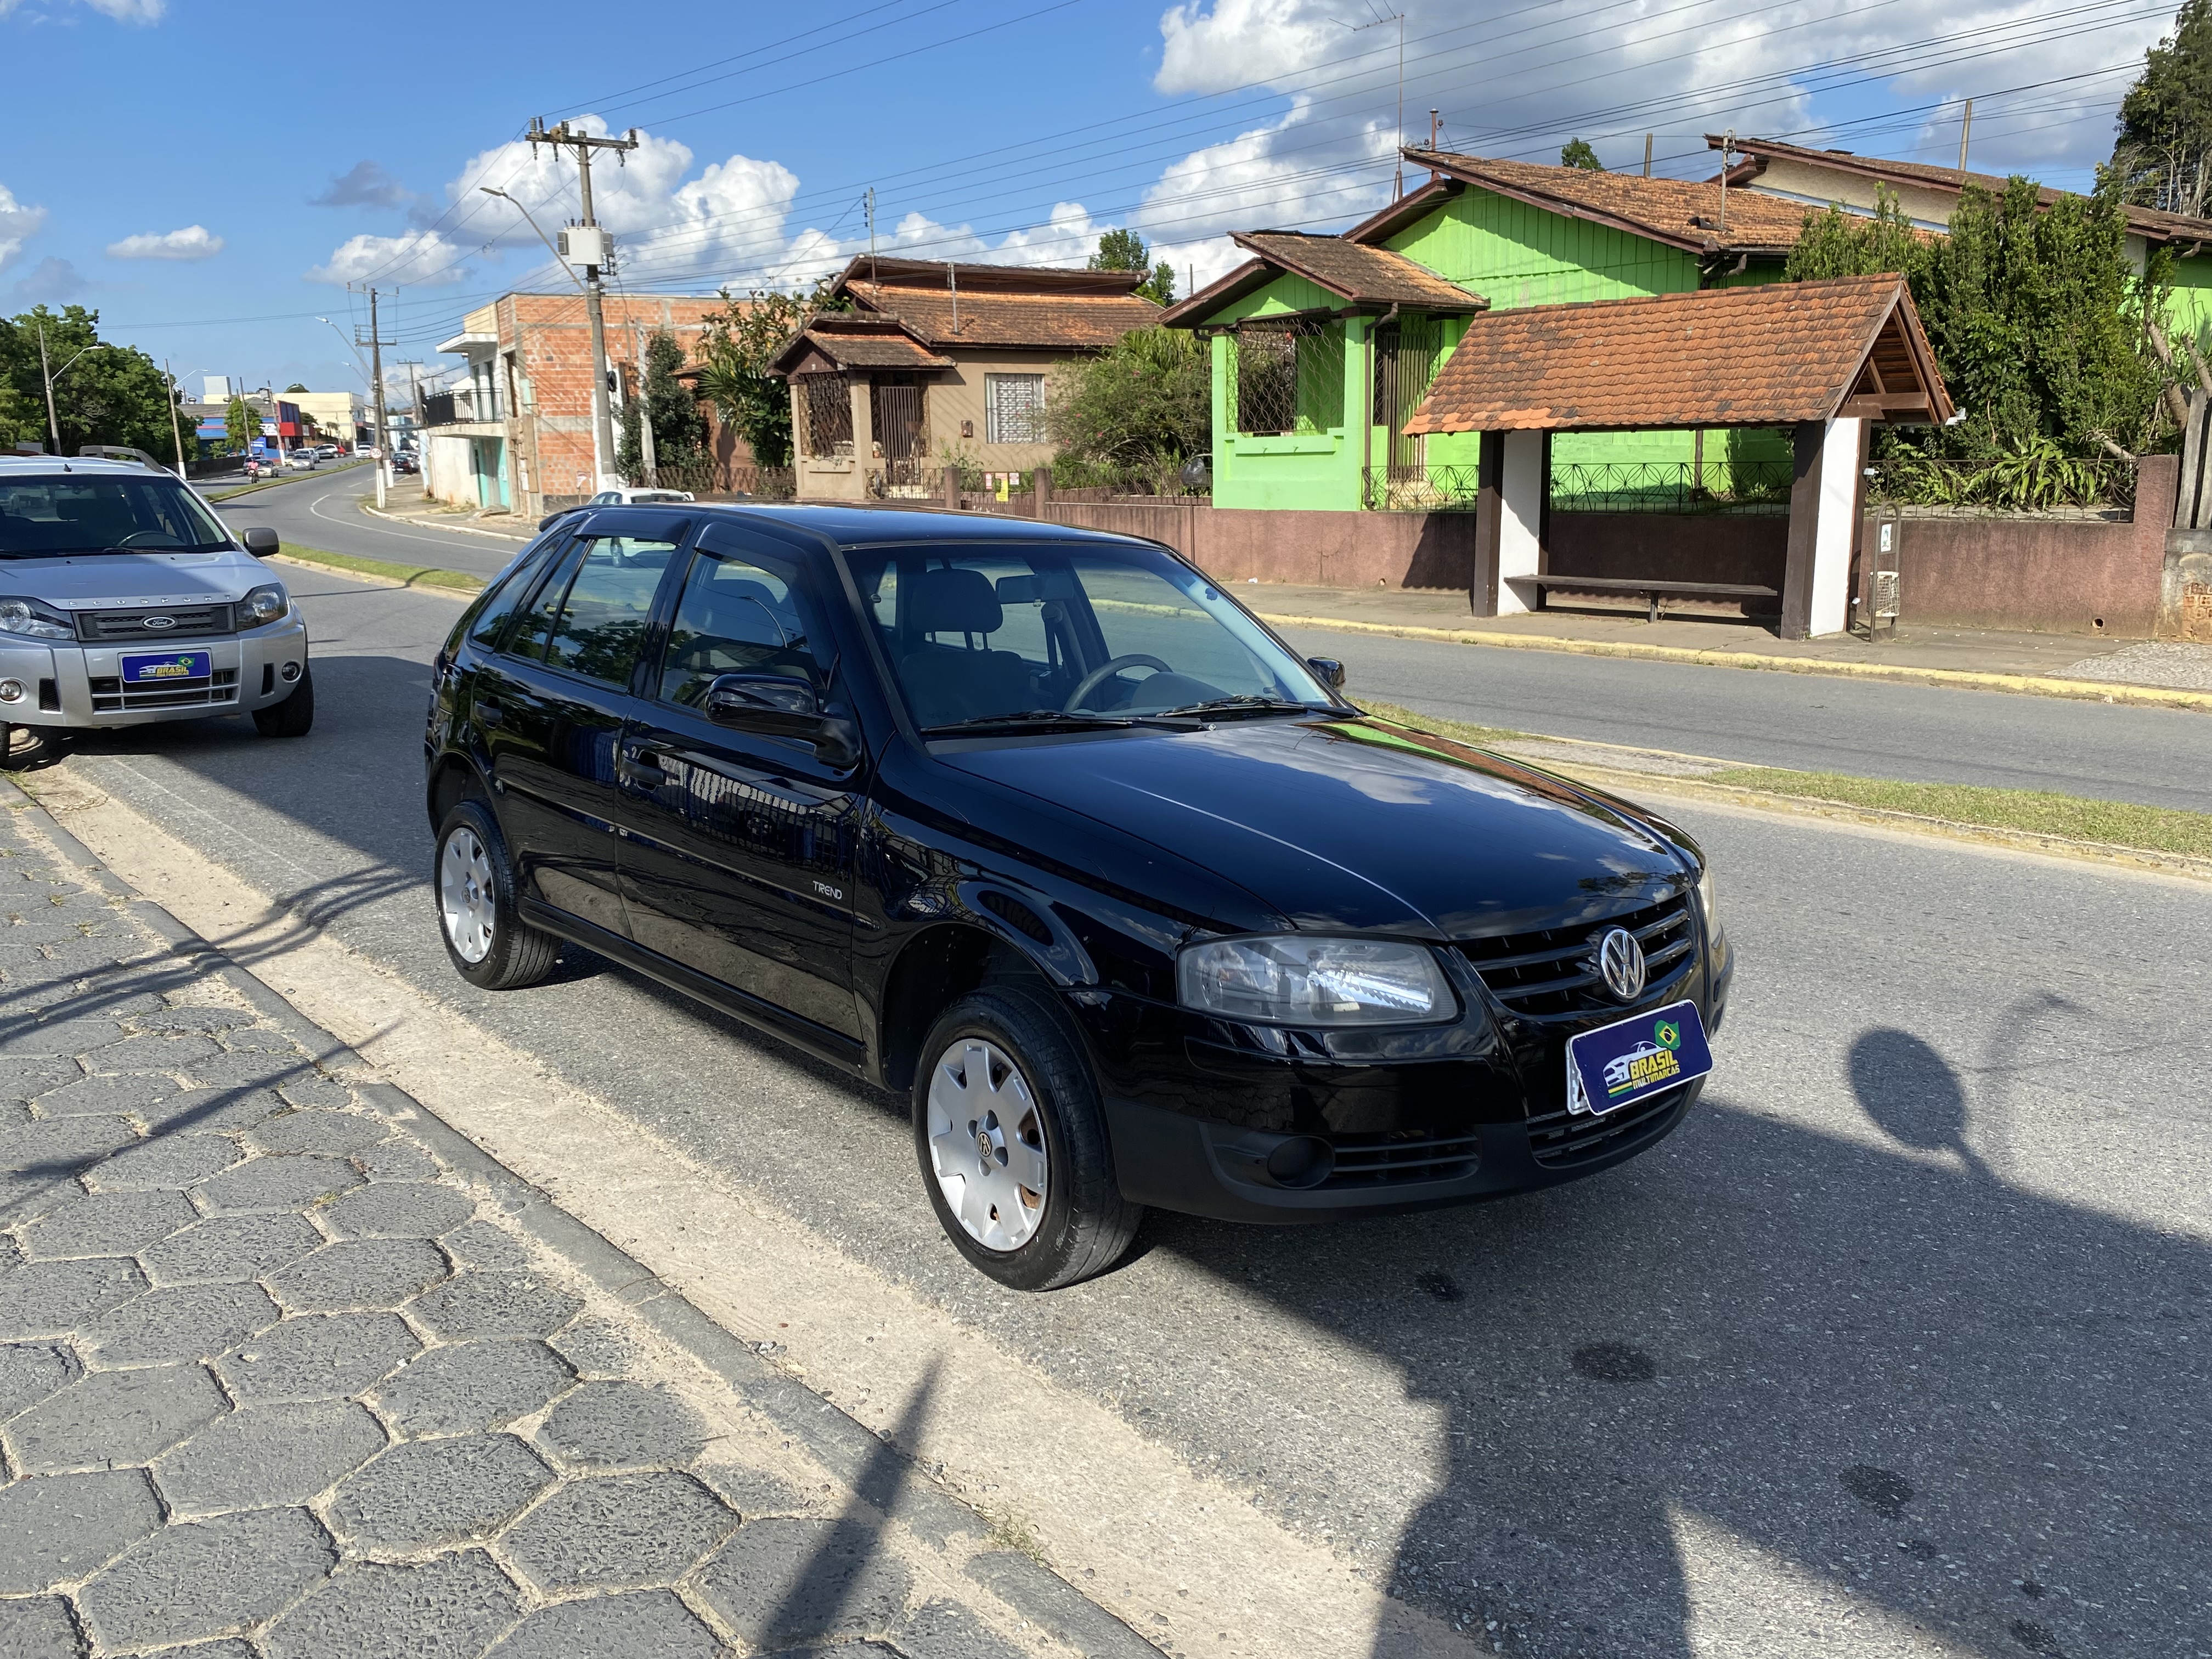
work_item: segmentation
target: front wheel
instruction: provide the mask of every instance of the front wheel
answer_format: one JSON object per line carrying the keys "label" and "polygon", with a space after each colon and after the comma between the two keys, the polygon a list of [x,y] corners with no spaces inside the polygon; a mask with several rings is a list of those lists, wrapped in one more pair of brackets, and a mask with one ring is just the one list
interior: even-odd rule
{"label": "front wheel", "polygon": [[1116,1183],[1103,1109],[1086,1062],[1062,1015],[1036,991],[995,985],[962,999],[940,1017],[921,1049],[926,1062],[915,1082],[913,1112],[917,1153],[931,1201],[948,1236],[970,1263],[1005,1285],[1024,1291],[1056,1290],[1104,1271],[1123,1255],[1133,1238],[1144,1210],[1123,1200]]}
{"label": "front wheel", "polygon": [[60,728],[46,726],[0,726],[0,766],[9,771],[25,770],[50,765],[62,758],[66,750],[66,736]]}
{"label": "front wheel", "polygon": [[560,948],[557,939],[523,922],[517,913],[513,869],[496,820],[483,802],[471,799],[456,804],[441,828],[434,870],[434,889],[439,909],[441,937],[453,967],[468,981],[489,991],[518,988],[541,981],[552,969]]}
{"label": "front wheel", "polygon": [[252,717],[258,731],[264,737],[283,738],[303,737],[312,730],[314,716],[314,697],[311,665],[302,664],[301,678],[292,691],[282,702],[253,712]]}

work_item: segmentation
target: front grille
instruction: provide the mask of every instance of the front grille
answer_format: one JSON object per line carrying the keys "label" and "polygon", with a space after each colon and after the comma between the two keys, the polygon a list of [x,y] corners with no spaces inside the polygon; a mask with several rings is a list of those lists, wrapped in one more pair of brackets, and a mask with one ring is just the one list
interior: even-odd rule
{"label": "front grille", "polygon": [[1600,1116],[1571,1113],[1563,1108],[1528,1120],[1532,1156],[1539,1164],[1553,1168],[1571,1167],[1626,1152],[1665,1132],[1673,1123],[1694,1085],[1684,1085]]}
{"label": "front grille", "polygon": [[[229,635],[236,631],[233,605],[222,605],[78,611],[74,614],[79,640],[87,642],[143,641],[159,644],[179,638]],[[173,626],[150,629],[144,625],[149,617],[168,619]]]}
{"label": "front grille", "polygon": [[1479,1143],[1476,1136],[1409,1130],[1380,1133],[1337,1134],[1328,1137],[1336,1154],[1331,1175],[1319,1184],[1325,1189],[1370,1187],[1407,1182],[1456,1179],[1474,1172],[1479,1162]]}
{"label": "front grille", "polygon": [[1686,974],[1695,959],[1695,937],[1686,899],[1679,896],[1643,909],[1591,924],[1463,941],[1458,945],[1493,995],[1510,1012],[1534,1020],[1559,1019],[1620,1008],[1605,990],[1595,961],[1597,940],[1616,926],[1632,932],[1644,950],[1647,968],[1646,988],[1638,1003],[1656,1000]]}
{"label": "front grille", "polygon": [[126,689],[116,677],[94,677],[88,681],[94,712],[125,712],[235,703],[238,696],[236,668],[216,669],[209,678],[163,683],[158,689],[134,686]]}

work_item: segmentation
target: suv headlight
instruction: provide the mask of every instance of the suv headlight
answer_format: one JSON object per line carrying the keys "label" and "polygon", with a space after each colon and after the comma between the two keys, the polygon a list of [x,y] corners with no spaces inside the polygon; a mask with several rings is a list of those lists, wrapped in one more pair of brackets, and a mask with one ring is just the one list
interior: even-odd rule
{"label": "suv headlight", "polygon": [[258,586],[250,591],[239,604],[240,617],[250,625],[261,625],[281,619],[289,611],[289,596],[282,584],[272,583]]}
{"label": "suv headlight", "polygon": [[1715,889],[1715,879],[1711,865],[1707,863],[1699,875],[1696,890],[1700,911],[1707,939],[1716,938],[1719,933]]}
{"label": "suv headlight", "polygon": [[22,598],[0,599],[0,632],[20,636],[49,640],[76,638],[74,622],[69,614],[34,599]]}
{"label": "suv headlight", "polygon": [[1454,995],[1432,952],[1423,946],[1386,941],[1285,935],[1210,941],[1185,947],[1177,959],[1177,998],[1186,1006],[1239,1020],[1317,1026],[1418,1023],[1455,1013]]}

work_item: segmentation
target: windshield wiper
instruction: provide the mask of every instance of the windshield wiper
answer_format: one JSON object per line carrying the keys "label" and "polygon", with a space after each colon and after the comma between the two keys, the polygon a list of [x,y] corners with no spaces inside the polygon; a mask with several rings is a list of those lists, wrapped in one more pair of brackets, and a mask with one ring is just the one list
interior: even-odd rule
{"label": "windshield wiper", "polygon": [[1208,717],[1248,714],[1291,713],[1310,714],[1326,712],[1306,703],[1249,694],[1224,697],[1160,711],[1164,716]]}
{"label": "windshield wiper", "polygon": [[1158,714],[1123,715],[1042,708],[1014,713],[984,715],[923,728],[924,737],[981,732],[995,727],[1030,732],[1125,728],[1141,726],[1182,732],[1194,729],[1188,720],[1169,720]]}

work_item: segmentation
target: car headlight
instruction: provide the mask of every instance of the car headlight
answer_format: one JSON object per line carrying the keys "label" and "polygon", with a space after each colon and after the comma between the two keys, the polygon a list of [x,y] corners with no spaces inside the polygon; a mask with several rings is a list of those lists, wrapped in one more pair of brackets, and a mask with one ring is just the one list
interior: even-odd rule
{"label": "car headlight", "polygon": [[76,630],[70,615],[36,599],[23,598],[0,599],[0,632],[26,637],[51,640],[76,638]]}
{"label": "car headlight", "polygon": [[1717,936],[1719,932],[1715,888],[1715,879],[1711,864],[1707,864],[1701,872],[1696,889],[1699,908],[1706,934],[1709,939]]}
{"label": "car headlight", "polygon": [[1451,990],[1431,951],[1418,945],[1384,941],[1287,935],[1209,941],[1184,948],[1177,960],[1177,998],[1186,1006],[1244,1021],[1322,1026],[1414,1023],[1448,1015],[1456,1010]]}
{"label": "car headlight", "polygon": [[250,591],[240,603],[239,609],[241,617],[250,624],[258,625],[281,619],[289,611],[289,596],[282,584],[272,583],[258,586]]}

